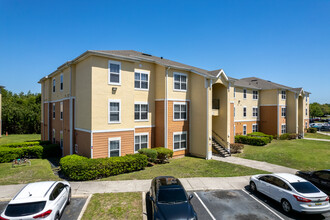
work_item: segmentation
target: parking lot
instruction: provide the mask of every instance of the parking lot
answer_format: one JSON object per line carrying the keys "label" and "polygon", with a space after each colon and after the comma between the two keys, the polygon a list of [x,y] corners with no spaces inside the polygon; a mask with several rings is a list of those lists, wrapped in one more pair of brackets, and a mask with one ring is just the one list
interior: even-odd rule
{"label": "parking lot", "polygon": [[[78,219],[78,217],[87,199],[88,198],[72,198],[71,203],[70,205],[66,206],[66,207],[63,214],[61,218],[61,220],[73,220]],[[8,202],[0,202],[0,213],[2,213],[6,206]]]}

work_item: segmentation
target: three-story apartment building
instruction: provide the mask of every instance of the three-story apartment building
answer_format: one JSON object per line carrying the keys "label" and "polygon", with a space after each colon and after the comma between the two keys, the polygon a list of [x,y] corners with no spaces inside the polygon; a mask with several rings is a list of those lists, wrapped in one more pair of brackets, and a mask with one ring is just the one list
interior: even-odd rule
{"label": "three-story apartment building", "polygon": [[[92,158],[121,156],[135,153],[141,148],[164,147],[174,150],[174,156],[190,154],[210,159],[212,155],[212,137],[216,135],[223,146],[227,147],[233,142],[235,134],[245,134],[259,130],[271,134],[280,134],[286,132],[303,133],[304,117],[302,110],[304,106],[308,107],[308,94],[301,89],[293,89],[288,87],[278,88],[263,86],[264,80],[249,78],[239,80],[227,77],[222,69],[209,71],[147,54],[134,51],[87,51],[73,60],[62,65],[57,70],[40,80],[42,95],[42,117],[41,122],[42,140],[51,140],[60,144],[64,155],[77,154]],[[290,106],[283,119],[280,112],[283,106]],[[286,92],[287,101],[283,101],[280,97]],[[302,102],[302,97],[307,97],[306,102]],[[282,124],[287,126],[283,129]]]}

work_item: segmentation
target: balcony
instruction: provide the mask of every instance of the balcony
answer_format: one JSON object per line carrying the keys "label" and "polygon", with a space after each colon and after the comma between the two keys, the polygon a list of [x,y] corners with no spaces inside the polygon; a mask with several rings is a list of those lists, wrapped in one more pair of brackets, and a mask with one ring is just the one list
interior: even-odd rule
{"label": "balcony", "polygon": [[220,102],[220,100],[218,99],[212,99],[212,116],[219,116]]}

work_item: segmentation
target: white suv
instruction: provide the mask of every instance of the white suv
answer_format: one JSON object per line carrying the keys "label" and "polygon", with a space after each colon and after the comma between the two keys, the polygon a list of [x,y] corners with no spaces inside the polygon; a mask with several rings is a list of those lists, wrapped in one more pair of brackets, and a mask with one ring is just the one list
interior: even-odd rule
{"label": "white suv", "polygon": [[32,183],[25,185],[8,204],[5,210],[0,216],[0,220],[14,220],[41,219],[56,220],[60,219],[60,217],[66,205],[71,202],[71,188],[69,183],[65,181],[48,181],[44,182],[40,182]]}

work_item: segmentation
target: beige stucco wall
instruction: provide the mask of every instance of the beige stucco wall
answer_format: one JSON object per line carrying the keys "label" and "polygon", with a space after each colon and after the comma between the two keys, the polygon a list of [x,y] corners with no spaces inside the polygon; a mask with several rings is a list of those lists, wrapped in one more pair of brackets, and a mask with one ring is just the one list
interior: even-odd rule
{"label": "beige stucco wall", "polygon": [[212,116],[212,131],[213,131],[219,135],[224,141],[228,142],[227,138],[229,131],[227,124],[228,125],[229,118],[228,115],[228,108],[227,108],[229,104],[227,95],[228,97],[227,87],[221,83],[217,83],[212,85],[212,99],[219,99],[220,101],[220,107],[218,116]]}
{"label": "beige stucco wall", "polygon": [[[252,121],[259,120],[259,117],[253,117],[253,107],[257,107],[259,112],[260,112],[259,106],[260,100],[260,90],[259,92],[258,99],[253,99],[253,92],[254,90],[246,88],[247,92],[247,97],[245,100],[243,97],[243,88],[238,88],[237,86],[236,91],[236,96],[234,99],[233,95],[233,91],[230,96],[234,103],[235,109],[235,116],[234,120],[237,121]],[[246,117],[243,117],[243,109],[245,106],[247,111],[246,113]]]}
{"label": "beige stucco wall", "polygon": [[296,121],[297,114],[296,109],[297,101],[296,96],[294,92],[289,91],[288,93],[287,91],[287,110],[286,115],[287,121],[286,119],[287,131],[289,133],[297,133],[297,129],[296,131],[297,125],[297,119]]}
{"label": "beige stucco wall", "polygon": [[260,104],[263,105],[276,105],[278,101],[277,102],[278,98],[278,91],[276,90],[261,90],[260,93]]}
{"label": "beige stucco wall", "polygon": [[[193,74],[195,75],[194,73],[190,73],[186,71],[178,70],[172,68],[168,70],[168,99],[179,99],[183,100],[190,99],[190,96],[192,84],[190,81],[190,79]],[[174,91],[174,79],[173,77],[174,73],[182,73],[187,75],[187,91]]]}
{"label": "beige stucco wall", "polygon": [[[71,68],[67,67],[61,71],[58,71],[55,75],[50,78],[49,77],[50,85],[50,100],[54,101],[68,97],[70,96],[69,91],[70,85],[69,87],[70,79],[70,69]],[[63,90],[60,90],[60,77],[62,73],[63,75]],[[55,92],[52,91],[53,87],[52,88],[53,83],[53,79],[55,79]]]}
{"label": "beige stucco wall", "polygon": [[154,79],[155,85],[155,98],[159,100],[165,99],[165,82],[166,84],[165,77],[165,71],[166,71],[164,66],[161,66],[156,64],[155,67],[155,81]]}

